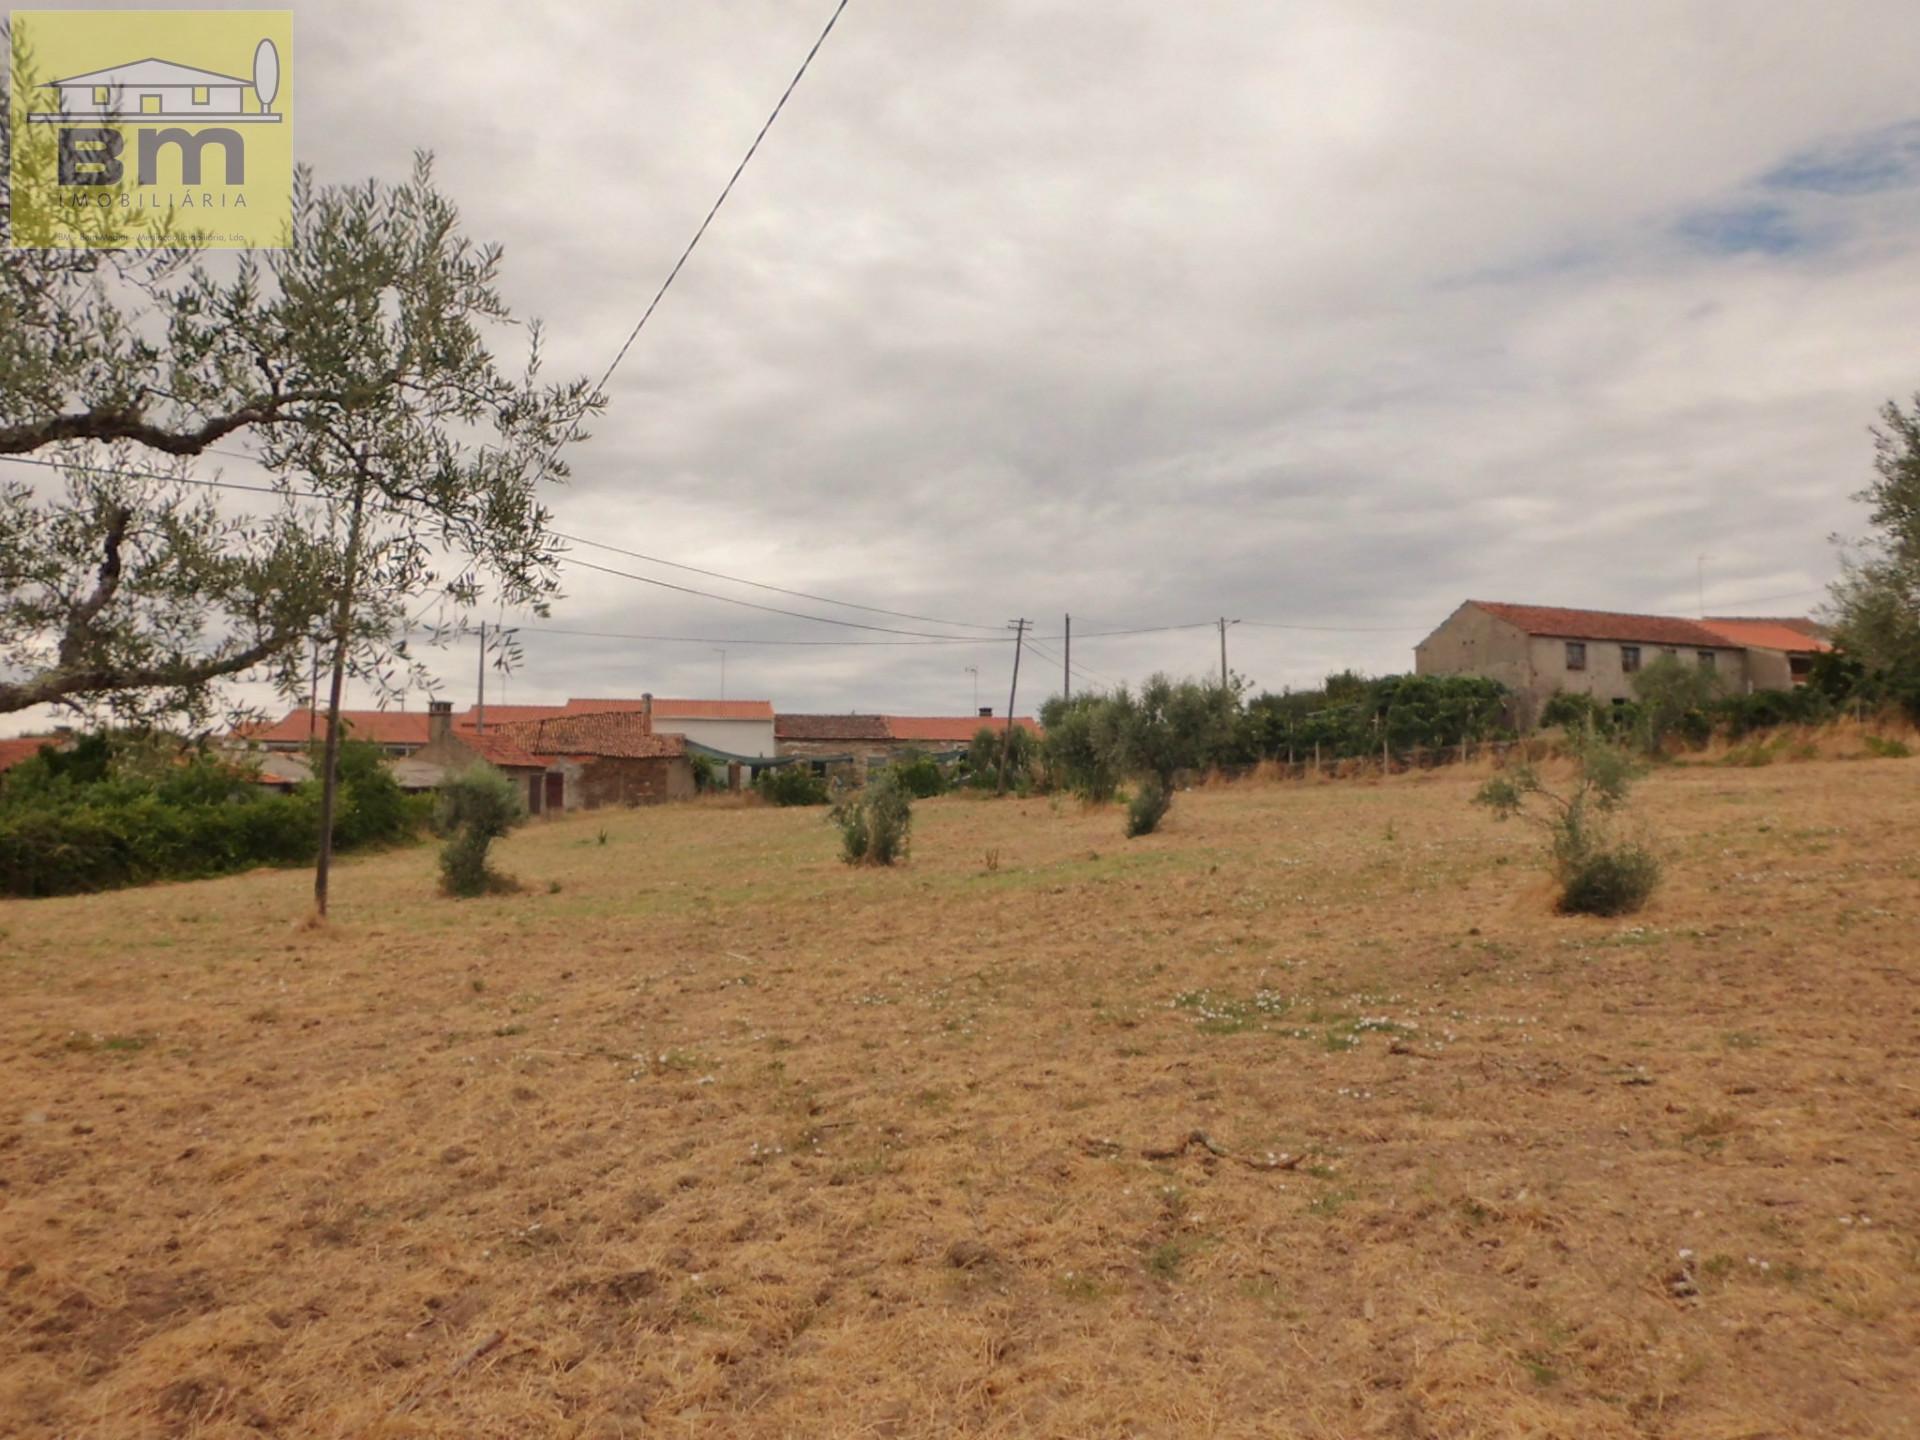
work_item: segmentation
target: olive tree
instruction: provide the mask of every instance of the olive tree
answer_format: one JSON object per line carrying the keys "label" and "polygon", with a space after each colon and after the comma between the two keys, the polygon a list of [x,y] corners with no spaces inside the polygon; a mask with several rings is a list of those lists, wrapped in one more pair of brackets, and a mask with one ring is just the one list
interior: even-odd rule
{"label": "olive tree", "polygon": [[1874,430],[1877,478],[1854,498],[1867,505],[1874,534],[1843,557],[1842,577],[1831,589],[1835,637],[1842,650],[1863,668],[1868,687],[1886,698],[1899,699],[1920,716],[1920,398],[1917,394],[1911,412],[1890,401],[1881,412],[1882,426]]}

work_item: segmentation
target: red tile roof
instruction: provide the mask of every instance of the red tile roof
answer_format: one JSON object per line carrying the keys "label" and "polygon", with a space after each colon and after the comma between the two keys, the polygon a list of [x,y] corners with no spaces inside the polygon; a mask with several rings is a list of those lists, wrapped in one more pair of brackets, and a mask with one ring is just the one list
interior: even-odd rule
{"label": "red tile roof", "polygon": [[37,755],[43,747],[57,743],[52,736],[23,736],[15,738],[0,739],[0,772],[4,772]]}
{"label": "red tile roof", "polygon": [[1466,602],[1532,635],[1577,640],[1611,641],[1680,647],[1727,649],[1741,648],[1742,642],[1731,641],[1695,621],[1672,617],[1478,601]]}
{"label": "red tile roof", "polygon": [[[890,715],[885,717],[889,738],[900,741],[967,743],[983,728],[1003,733],[1007,723],[1004,717],[965,716],[947,717],[905,716]],[[1031,717],[1020,717],[1014,722],[1037,736],[1041,729]]]}
{"label": "red tile roof", "polygon": [[816,714],[782,713],[775,716],[775,739],[795,741],[852,742],[884,742],[891,738],[886,717],[873,714]]}
{"label": "red tile roof", "polygon": [[[381,744],[405,744],[424,745],[428,738],[428,715],[423,711],[343,710],[341,714],[344,737]],[[310,737],[324,740],[328,729],[325,714],[318,714],[310,728],[308,707],[296,707],[278,722],[237,727],[232,738],[260,742],[305,743]]]}
{"label": "red tile roof", "polygon": [[1787,619],[1733,618],[1708,618],[1700,623],[1709,630],[1740,646],[1799,654],[1813,654],[1832,650],[1832,645],[1816,633],[1809,633],[1812,622]]}
{"label": "red tile roof", "polygon": [[495,766],[520,768],[547,769],[548,761],[529,751],[521,737],[504,731],[497,732],[490,728],[484,732],[462,732],[456,737],[461,744]]}
{"label": "red tile roof", "polygon": [[[500,733],[536,755],[617,758],[672,758],[687,754],[685,738],[676,734],[652,734],[646,729],[643,717],[633,711],[560,715],[506,724]],[[491,729],[484,738],[465,734],[462,739],[493,738]]]}
{"label": "red tile roof", "polygon": [[[516,721],[534,720],[565,713],[565,707],[557,704],[498,704],[490,702],[484,707],[485,724],[490,731],[495,725]],[[475,707],[470,707],[455,717],[455,729],[464,731],[473,729],[478,718]]]}
{"label": "red tile roof", "polygon": [[[652,703],[656,721],[663,719],[691,720],[700,719],[723,720],[773,720],[775,715],[772,702],[765,700],[722,700],[655,697]],[[612,699],[570,698],[565,708],[567,713],[602,713],[616,711],[639,711],[645,702],[639,699]]]}

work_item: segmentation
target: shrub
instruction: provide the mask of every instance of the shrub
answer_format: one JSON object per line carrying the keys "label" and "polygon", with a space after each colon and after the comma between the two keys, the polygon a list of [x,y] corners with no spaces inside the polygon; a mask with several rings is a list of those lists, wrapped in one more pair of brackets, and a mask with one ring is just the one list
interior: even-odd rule
{"label": "shrub", "polygon": [[491,843],[526,818],[518,787],[492,766],[476,765],[445,780],[437,791],[436,826],[448,838],[441,854],[442,886],[447,895],[469,897],[512,888],[512,882],[491,869],[487,862]]}
{"label": "shrub", "polygon": [[913,798],[929,798],[940,795],[946,788],[946,777],[937,761],[925,753],[913,753],[890,767],[890,771]]}
{"label": "shrub", "polygon": [[1158,777],[1149,776],[1138,788],[1128,803],[1125,833],[1129,839],[1153,833],[1164,818],[1171,805],[1171,791]]}
{"label": "shrub", "polygon": [[829,803],[830,792],[826,777],[815,774],[807,764],[800,762],[763,770],[756,781],[756,790],[769,803],[782,807],[822,805]]}
{"label": "shrub", "polygon": [[1550,866],[1560,887],[1558,907],[1563,913],[1627,914],[1643,906],[1661,875],[1658,861],[1644,846],[1615,840],[1611,826],[1643,766],[1618,745],[1586,730],[1573,738],[1573,751],[1578,769],[1573,787],[1565,795],[1549,788],[1531,766],[1520,765],[1493,777],[1473,797],[1502,820],[1518,817],[1548,833]]}
{"label": "shrub", "polygon": [[1631,683],[1639,704],[1639,740],[1648,753],[1657,753],[1670,738],[1678,737],[1684,744],[1697,749],[1711,738],[1713,724],[1709,714],[1726,696],[1717,672],[1698,665],[1688,665],[1671,655],[1661,655],[1634,674]]}
{"label": "shrub", "polygon": [[1862,737],[1863,746],[1869,755],[1878,758],[1909,758],[1912,753],[1911,748],[1903,742],[1897,739],[1868,734]]}
{"label": "shrub", "polygon": [[714,789],[718,781],[718,772],[711,756],[696,753],[690,756],[690,762],[696,793],[706,793]]}
{"label": "shrub", "polygon": [[376,746],[368,743],[348,741],[341,745],[339,753],[340,797],[334,824],[334,844],[341,849],[392,843],[408,838],[419,829],[420,809],[401,788]]}
{"label": "shrub", "polygon": [[1626,844],[1594,850],[1569,866],[1563,878],[1558,908],[1564,913],[1616,916],[1636,912],[1644,906],[1660,879],[1661,867],[1657,858],[1642,845]]}
{"label": "shrub", "polygon": [[994,790],[998,788],[1003,751],[1006,751],[1006,771],[1008,788],[1018,794],[1026,794],[1032,790],[1037,747],[1032,733],[1024,726],[1011,726],[1010,737],[1007,730],[985,725],[978,728],[962,763],[965,774],[965,783],[977,789]]}
{"label": "shrub", "polygon": [[841,831],[843,860],[847,863],[889,866],[906,856],[910,839],[912,793],[895,768],[881,771],[865,788],[833,809],[832,818]]}

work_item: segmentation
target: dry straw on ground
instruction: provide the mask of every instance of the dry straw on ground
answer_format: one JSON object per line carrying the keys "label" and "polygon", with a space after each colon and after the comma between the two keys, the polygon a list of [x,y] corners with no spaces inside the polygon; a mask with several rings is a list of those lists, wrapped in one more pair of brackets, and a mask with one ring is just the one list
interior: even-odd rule
{"label": "dry straw on ground", "polygon": [[1180,795],[1164,834],[1122,842],[1116,813],[1039,800],[921,805],[910,867],[847,869],[819,812],[686,806],[533,825],[497,847],[526,893],[461,903],[438,899],[430,849],[345,864],[331,927],[301,932],[307,879],[287,872],[0,908],[0,1428],[17,1437],[443,1436],[1883,1436],[1913,1433],[1920,1385],[1920,993],[1920,759],[1664,771],[1641,792],[1672,877],[1652,909],[1626,923],[1552,917],[1531,837],[1468,806],[1475,776],[1442,772],[1351,784],[1239,784]]}

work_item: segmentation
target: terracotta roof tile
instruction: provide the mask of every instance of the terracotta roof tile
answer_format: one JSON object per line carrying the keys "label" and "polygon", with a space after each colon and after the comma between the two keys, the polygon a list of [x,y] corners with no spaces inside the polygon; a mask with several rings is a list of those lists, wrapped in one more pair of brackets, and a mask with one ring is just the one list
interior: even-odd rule
{"label": "terracotta roof tile", "polygon": [[461,744],[495,766],[540,769],[546,769],[548,762],[528,750],[519,736],[490,728],[484,732],[462,732],[456,737]]}
{"label": "terracotta roof tile", "polygon": [[1576,640],[1614,641],[1668,646],[1723,649],[1740,648],[1740,643],[1731,641],[1695,621],[1672,617],[1478,601],[1467,602],[1531,635]]}
{"label": "terracotta roof tile", "polygon": [[891,738],[886,717],[872,714],[816,714],[782,713],[775,716],[775,739],[795,741],[849,741],[882,742]]}
{"label": "terracotta roof tile", "polygon": [[671,758],[687,754],[685,738],[676,734],[663,735],[648,733],[643,717],[633,712],[568,714],[512,723],[502,726],[502,733],[536,755],[611,758]]}
{"label": "terracotta roof tile", "polygon": [[43,747],[57,743],[52,736],[23,736],[14,738],[0,739],[0,772],[4,772],[37,755]]}
{"label": "terracotta roof tile", "polygon": [[1813,622],[1788,620],[1729,618],[1708,618],[1700,624],[1738,646],[1803,654],[1821,653],[1833,649],[1829,642],[1801,626],[1811,626]]}
{"label": "terracotta roof tile", "polygon": [[[899,741],[939,742],[963,744],[970,742],[982,727],[1001,733],[1008,723],[1004,717],[966,716],[933,717],[888,715],[884,717],[890,738]],[[1032,717],[1019,717],[1015,723],[1036,735],[1040,734],[1040,728]]]}
{"label": "terracotta roof tile", "polygon": [[[655,697],[652,703],[656,721],[663,719],[772,720],[775,716],[772,702],[765,700],[725,700]],[[601,713],[642,710],[645,701],[637,698],[608,699],[570,698],[565,707],[565,713]]]}
{"label": "terracotta roof tile", "polygon": [[[428,715],[423,711],[343,710],[341,714],[344,737],[381,744],[426,744],[428,737]],[[232,738],[263,742],[306,743],[310,734],[308,707],[296,707],[280,720],[269,724],[237,727]],[[322,713],[316,716],[310,732],[314,738],[324,739],[327,731],[326,716]]]}

